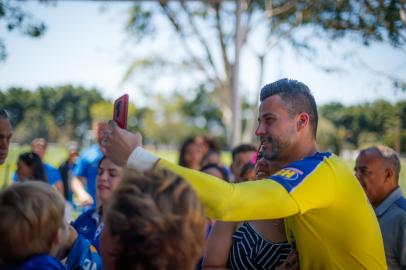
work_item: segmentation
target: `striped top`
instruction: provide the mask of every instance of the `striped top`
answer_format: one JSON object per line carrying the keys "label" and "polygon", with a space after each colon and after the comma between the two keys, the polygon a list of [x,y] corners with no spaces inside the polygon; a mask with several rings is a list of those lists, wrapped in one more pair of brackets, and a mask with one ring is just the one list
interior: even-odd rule
{"label": "striped top", "polygon": [[274,269],[285,260],[291,250],[291,245],[286,242],[277,243],[273,243],[266,240],[254,230],[254,229],[248,222],[244,222],[233,235],[233,241],[229,257],[229,268],[237,270],[242,269]]}

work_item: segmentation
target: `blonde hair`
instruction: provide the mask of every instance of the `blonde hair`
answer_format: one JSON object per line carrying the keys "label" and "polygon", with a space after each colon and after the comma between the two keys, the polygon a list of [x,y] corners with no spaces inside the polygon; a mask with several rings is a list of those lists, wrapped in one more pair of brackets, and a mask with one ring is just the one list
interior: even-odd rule
{"label": "blonde hair", "polygon": [[141,174],[131,170],[126,170],[123,180],[113,196],[111,207],[107,210],[106,226],[109,230],[109,234],[118,240],[119,251],[117,258],[116,269],[193,269],[203,251],[206,223],[202,206],[190,186],[183,180],[171,175],[167,172],[161,171],[157,173],[151,173]]}
{"label": "blonde hair", "polygon": [[64,201],[60,194],[47,183],[32,181],[23,183],[15,184],[7,188],[0,192],[0,264],[11,264],[20,262],[33,255],[43,253],[49,253],[52,246],[53,240],[59,228],[63,225],[64,219]]}

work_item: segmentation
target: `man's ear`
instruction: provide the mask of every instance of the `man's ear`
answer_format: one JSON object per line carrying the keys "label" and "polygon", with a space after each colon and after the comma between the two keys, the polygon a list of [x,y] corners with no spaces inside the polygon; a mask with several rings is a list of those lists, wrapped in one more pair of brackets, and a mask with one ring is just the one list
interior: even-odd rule
{"label": "man's ear", "polygon": [[394,172],[392,168],[388,167],[385,170],[385,177],[384,182],[391,181],[393,178],[394,180]]}
{"label": "man's ear", "polygon": [[297,130],[299,131],[305,128],[305,127],[309,125],[310,118],[309,114],[305,112],[302,112],[298,114],[297,119]]}

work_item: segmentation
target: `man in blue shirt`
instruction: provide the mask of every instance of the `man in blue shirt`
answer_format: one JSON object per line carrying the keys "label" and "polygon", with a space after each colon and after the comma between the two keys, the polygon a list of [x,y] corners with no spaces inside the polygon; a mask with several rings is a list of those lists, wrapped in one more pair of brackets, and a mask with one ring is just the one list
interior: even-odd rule
{"label": "man in blue shirt", "polygon": [[[100,144],[103,137],[103,133],[107,126],[107,123],[99,121],[93,124],[93,135],[97,142],[97,143],[84,150],[81,154],[77,159],[76,165],[73,170],[72,188],[78,196],[79,203],[82,205],[89,205],[96,206],[96,178],[98,170],[97,166],[100,160],[104,156],[100,148]],[[85,187],[86,191],[82,188]]]}
{"label": "man in blue shirt", "polygon": [[375,146],[362,150],[356,160],[355,173],[366,193],[373,207],[378,218],[383,238],[386,259],[389,269],[405,269],[406,265],[406,201],[398,184],[400,170],[401,166],[398,156],[394,150],[385,146]]}

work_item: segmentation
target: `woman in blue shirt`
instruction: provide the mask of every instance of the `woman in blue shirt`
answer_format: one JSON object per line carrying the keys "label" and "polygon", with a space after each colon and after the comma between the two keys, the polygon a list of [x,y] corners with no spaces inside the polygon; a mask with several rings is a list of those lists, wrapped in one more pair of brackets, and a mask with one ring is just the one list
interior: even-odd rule
{"label": "woman in blue shirt", "polygon": [[95,246],[98,251],[99,248],[99,237],[104,225],[102,217],[103,216],[103,212],[111,198],[113,192],[117,187],[121,181],[123,168],[116,165],[108,158],[104,156],[100,161],[98,167],[98,171],[96,179],[96,185],[97,207],[89,210],[80,215],[76,221],[72,224],[79,234],[90,241]]}

